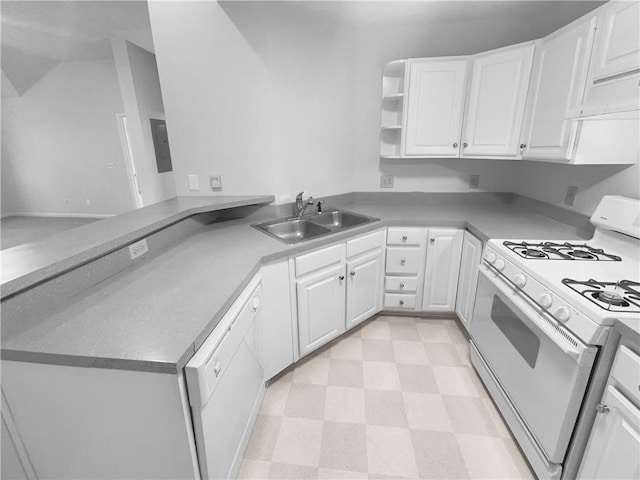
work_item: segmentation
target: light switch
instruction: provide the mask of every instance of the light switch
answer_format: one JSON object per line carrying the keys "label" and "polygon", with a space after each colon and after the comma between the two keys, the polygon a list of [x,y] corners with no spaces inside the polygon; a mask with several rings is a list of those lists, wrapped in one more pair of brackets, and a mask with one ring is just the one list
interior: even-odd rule
{"label": "light switch", "polygon": [[189,190],[194,191],[198,191],[199,189],[199,182],[198,177],[197,175],[189,174],[188,177],[188,186]]}

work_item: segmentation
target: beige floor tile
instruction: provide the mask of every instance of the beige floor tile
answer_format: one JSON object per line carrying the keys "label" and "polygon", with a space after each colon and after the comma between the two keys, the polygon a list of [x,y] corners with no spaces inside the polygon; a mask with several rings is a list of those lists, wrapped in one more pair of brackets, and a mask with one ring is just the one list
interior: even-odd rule
{"label": "beige floor tile", "polygon": [[428,320],[425,320],[417,324],[417,328],[422,341],[428,343],[453,343],[447,327],[439,323],[435,323]]}
{"label": "beige floor tile", "polygon": [[365,402],[366,420],[366,425],[376,425],[398,427],[408,427],[403,397],[401,392],[377,390],[367,390],[364,391]]}
{"label": "beige floor tile", "polygon": [[510,453],[513,461],[522,479],[531,480],[535,480],[536,478],[531,468],[524,455],[514,440],[510,437],[508,438],[503,438],[503,441],[507,449]]}
{"label": "beige floor tile", "polygon": [[431,367],[427,365],[414,365],[398,364],[397,367],[400,379],[402,391],[409,392],[439,393],[439,388],[435,380]]}
{"label": "beige floor tile", "polygon": [[400,380],[396,364],[384,362],[363,361],[363,384],[365,388],[373,389],[397,391],[401,390],[400,385]]}
{"label": "beige floor tile", "polygon": [[505,422],[491,398],[482,398],[482,400],[488,413],[489,417],[497,431],[499,437],[511,439],[511,434]]}
{"label": "beige floor tile", "polygon": [[325,421],[323,427],[320,461],[320,467],[348,471],[367,472],[367,445],[365,425],[360,424]]}
{"label": "beige floor tile", "polygon": [[320,468],[318,472],[318,480],[366,480],[369,478],[367,473],[363,472],[346,471],[340,470],[330,469],[324,468]]}
{"label": "beige floor tile", "polygon": [[363,362],[359,361],[350,360],[330,359],[328,384],[334,386],[363,387]]}
{"label": "beige floor tile", "polygon": [[443,400],[454,431],[456,433],[463,433],[476,435],[495,436],[499,436],[499,433],[482,399],[478,397],[448,396],[444,396]]}
{"label": "beige floor tile", "polygon": [[425,348],[429,363],[433,365],[450,366],[465,366],[459,356],[455,345],[451,344],[430,343],[425,345]]}
{"label": "beige floor tile", "polygon": [[458,344],[468,344],[469,340],[467,335],[464,334],[463,328],[456,322],[455,324],[451,324],[446,326],[446,327],[451,338],[453,343]]}
{"label": "beige floor tile", "polygon": [[294,465],[279,463],[272,463],[269,470],[269,479],[288,479],[295,480],[318,479],[318,469],[313,467]]}
{"label": "beige floor tile", "polygon": [[389,325],[386,321],[384,317],[379,317],[374,320],[369,322],[364,325],[360,331],[360,336],[362,339],[391,340]]}
{"label": "beige floor tile", "polygon": [[414,341],[394,340],[392,342],[394,355],[397,363],[404,364],[408,364],[425,365],[429,364],[427,353],[423,344],[418,340],[420,340],[418,336]]}
{"label": "beige floor tile", "polygon": [[288,395],[290,389],[291,383],[287,382],[281,382],[277,381],[270,384],[266,391],[262,406],[260,412],[263,415],[268,415],[283,416]]}
{"label": "beige floor tile", "polygon": [[436,366],[431,366],[436,381],[439,393],[446,395],[480,397],[479,393],[470,374],[468,367],[458,367]]}
{"label": "beige floor tile", "polygon": [[454,432],[444,403],[442,397],[438,394],[403,392],[403,397],[408,424],[411,429],[417,429],[433,431]]}
{"label": "beige floor tile", "polygon": [[470,358],[469,349],[469,345],[470,344],[467,343],[463,344],[454,344],[460,359],[465,366],[472,366]]}
{"label": "beige floor tile", "polygon": [[469,478],[469,473],[467,469],[455,435],[451,433],[411,430],[411,436],[420,479],[464,479]]}
{"label": "beige floor tile", "polygon": [[279,432],[277,438],[272,458],[273,462],[308,466],[317,468],[319,464],[322,435],[322,421],[307,419],[283,417]]}
{"label": "beige floor tile", "polygon": [[328,386],[326,393],[325,410],[324,419],[328,421],[358,423],[365,424],[365,411],[364,390],[360,388],[343,387],[335,386]]}
{"label": "beige floor tile", "polygon": [[245,458],[249,459],[270,461],[272,457],[276,441],[278,437],[281,425],[282,417],[259,415],[256,420],[250,440],[245,453]]}
{"label": "beige floor tile", "polygon": [[471,379],[479,396],[483,398],[488,398],[489,394],[485,386],[475,370],[472,366],[470,367],[465,367],[468,373],[469,378]]}
{"label": "beige floor tile", "polygon": [[366,425],[367,437],[368,473],[411,478],[418,478],[418,473],[412,446],[410,432],[408,429],[400,428]]}
{"label": "beige floor tile", "polygon": [[491,479],[510,479],[523,478],[512,458],[511,453],[504,443],[503,439],[496,437],[492,437],[463,434],[455,434],[466,465],[472,478]]}
{"label": "beige floor tile", "polygon": [[312,356],[306,358],[294,367],[292,381],[295,383],[302,383],[311,384],[326,385],[328,380],[329,370],[329,358]]}
{"label": "beige floor tile", "polygon": [[419,339],[419,334],[416,326],[413,321],[403,322],[394,322],[390,321],[389,324],[390,335],[392,340],[402,340],[415,341]]}
{"label": "beige floor tile", "polygon": [[323,420],[324,416],[326,391],[327,386],[321,385],[301,384],[291,383],[284,413],[286,417],[293,417],[315,419]]}
{"label": "beige floor tile", "polygon": [[237,477],[238,480],[262,480],[268,477],[269,470],[271,463],[266,461],[256,460],[244,459],[242,463],[239,471]]}
{"label": "beige floor tile", "polygon": [[355,360],[362,360],[362,339],[355,337],[346,336],[333,343],[330,349],[330,356],[332,359]]}
{"label": "beige floor tile", "polygon": [[362,339],[363,355],[363,360],[373,361],[396,362],[392,346],[392,342],[389,340]]}

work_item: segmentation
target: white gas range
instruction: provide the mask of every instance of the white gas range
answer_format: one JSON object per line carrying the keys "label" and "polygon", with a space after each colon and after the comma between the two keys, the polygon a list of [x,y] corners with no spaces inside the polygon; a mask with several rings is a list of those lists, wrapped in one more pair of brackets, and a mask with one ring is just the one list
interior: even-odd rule
{"label": "white gas range", "polygon": [[568,449],[600,349],[605,343],[615,319],[640,319],[640,201],[607,195],[603,199],[590,220],[597,228],[590,241],[552,241],[490,240],[484,251],[471,327],[472,361],[538,476],[542,478],[561,478]]}

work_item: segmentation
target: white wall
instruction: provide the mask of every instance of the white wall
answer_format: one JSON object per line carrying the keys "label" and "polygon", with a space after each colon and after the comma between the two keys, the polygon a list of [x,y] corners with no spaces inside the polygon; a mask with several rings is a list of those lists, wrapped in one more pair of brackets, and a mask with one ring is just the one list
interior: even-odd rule
{"label": "white wall", "polygon": [[120,38],[113,38],[111,42],[127,121],[127,128],[140,191],[144,205],[156,203],[176,196],[174,172],[158,173],[150,123],[150,118],[164,119],[165,115],[155,55],[132,43]]}
{"label": "white wall", "polygon": [[[117,214],[131,209],[133,204],[128,183],[117,125],[116,116],[123,108],[114,63],[111,59],[94,61],[66,62],[57,65],[20,97],[2,99],[2,214],[22,213],[77,214],[83,215],[102,214]],[[107,169],[108,162],[115,164],[115,169]],[[92,205],[86,205],[87,198]]]}

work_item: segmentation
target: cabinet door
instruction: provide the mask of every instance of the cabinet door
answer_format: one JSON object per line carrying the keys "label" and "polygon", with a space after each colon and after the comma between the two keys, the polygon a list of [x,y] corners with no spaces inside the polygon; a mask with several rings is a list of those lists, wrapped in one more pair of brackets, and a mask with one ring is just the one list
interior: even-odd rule
{"label": "cabinet door", "polygon": [[464,129],[462,139],[464,143],[462,151],[463,156],[496,156],[517,157],[533,53],[533,42],[523,44],[483,53],[474,57]]}
{"label": "cabinet door", "polygon": [[536,46],[522,137],[525,146],[522,153],[523,158],[537,158],[567,160],[571,158],[578,122],[567,118],[579,115],[587,77],[590,56],[597,19],[594,15],[586,19],[571,24],[542,39]]}
{"label": "cabinet door", "polygon": [[478,278],[478,265],[480,264],[482,255],[482,242],[467,231],[465,231],[463,241],[461,258],[455,311],[465,328],[469,330],[472,317]]}
{"label": "cabinet door", "polygon": [[347,323],[346,327],[350,328],[369,318],[381,310],[382,297],[383,271],[383,254],[382,249],[377,249],[352,260],[347,263],[348,280],[347,293]]}
{"label": "cabinet door", "polygon": [[430,229],[428,237],[423,300],[423,311],[441,311],[454,312],[455,306],[463,234],[463,230],[447,229]]}
{"label": "cabinet door", "polygon": [[467,59],[463,57],[449,57],[444,59],[433,59],[409,60],[409,73],[405,128],[405,155],[448,157],[458,157],[467,65]]}
{"label": "cabinet door", "polygon": [[618,390],[614,386],[609,385],[601,402],[609,408],[609,412],[597,414],[582,462],[578,478],[591,479],[625,479],[640,478],[640,411]]}
{"label": "cabinet door", "polygon": [[340,335],[345,331],[345,274],[344,263],[340,263],[298,279],[297,284],[299,341],[300,355],[304,355],[314,350]]}

